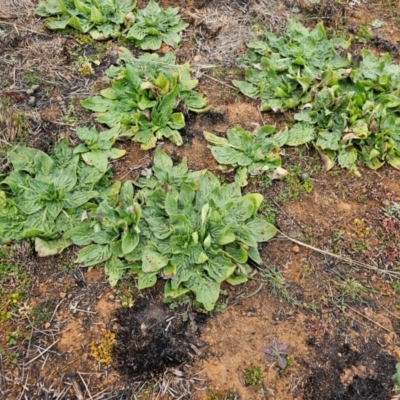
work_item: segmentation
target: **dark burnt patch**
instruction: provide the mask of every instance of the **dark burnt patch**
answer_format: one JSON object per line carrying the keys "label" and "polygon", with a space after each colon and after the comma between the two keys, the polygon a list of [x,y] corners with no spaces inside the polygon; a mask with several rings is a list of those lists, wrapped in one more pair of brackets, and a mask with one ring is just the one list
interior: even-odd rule
{"label": "dark burnt patch", "polygon": [[198,115],[192,112],[188,112],[188,113],[185,117],[186,126],[180,131],[181,135],[185,141],[191,142],[198,133],[195,127],[198,116]]}
{"label": "dark burnt patch", "polygon": [[304,362],[310,371],[304,387],[304,400],[385,400],[390,399],[393,386],[391,378],[395,369],[396,362],[395,358],[385,352],[374,340],[366,343],[361,339],[356,343],[347,344],[345,336],[338,334],[334,337],[325,334],[316,346],[315,340],[308,344],[316,349],[316,356],[311,363]]}
{"label": "dark burnt patch", "polygon": [[[198,324],[202,324],[205,319],[188,310],[172,311],[163,302],[160,284],[155,287],[160,292],[155,294],[154,290],[136,301],[134,307],[117,310],[116,317],[119,328],[116,334],[117,344],[114,349],[115,366],[119,373],[129,379],[148,379],[163,373],[168,367],[177,367],[194,357],[195,353],[193,349],[198,347],[197,331]],[[183,318],[183,314],[188,318]]]}

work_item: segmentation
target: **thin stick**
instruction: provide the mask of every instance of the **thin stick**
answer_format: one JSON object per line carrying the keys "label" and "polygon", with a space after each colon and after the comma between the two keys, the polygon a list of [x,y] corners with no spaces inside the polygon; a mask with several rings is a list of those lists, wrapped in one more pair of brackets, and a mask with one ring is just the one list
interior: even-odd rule
{"label": "thin stick", "polygon": [[44,349],[42,353],[41,353],[37,356],[32,359],[25,364],[24,363],[24,367],[25,367],[42,356],[44,354],[57,343],[62,339],[58,339],[49,346],[45,349]]}
{"label": "thin stick", "polygon": [[[50,35],[36,31],[30,29],[19,25],[18,26],[14,23],[7,22],[5,21],[1,21],[1,24],[11,25],[15,27],[15,30],[17,28],[34,33],[38,35],[41,35],[49,37]],[[17,30],[18,34],[20,33]]]}
{"label": "thin stick", "polygon": [[356,266],[371,270],[385,274],[400,279],[400,274],[399,272],[384,270],[374,266],[358,261],[354,260],[332,253],[323,250],[307,244],[300,241],[292,238],[281,232],[281,231],[277,230],[282,236],[288,240],[293,242],[301,246],[305,247],[322,254],[327,255],[345,262],[356,265]]}
{"label": "thin stick", "polygon": [[222,81],[212,77],[206,74],[200,72],[200,75],[204,76],[218,83],[226,86],[236,91],[237,89],[237,88]]}
{"label": "thin stick", "polygon": [[77,372],[79,376],[85,387],[87,393],[90,399],[93,400],[93,399],[87,385],[85,381],[79,372]]}
{"label": "thin stick", "polygon": [[52,315],[49,321],[50,325],[59,307],[65,299],[61,299],[61,300],[57,305],[54,310]]}
{"label": "thin stick", "polygon": [[[346,307],[353,311],[374,324],[384,330],[390,333],[393,333],[393,331],[386,327],[382,325],[370,318],[364,314],[360,312],[346,304]],[[343,311],[339,306],[334,303],[333,303],[334,305],[342,311]]]}

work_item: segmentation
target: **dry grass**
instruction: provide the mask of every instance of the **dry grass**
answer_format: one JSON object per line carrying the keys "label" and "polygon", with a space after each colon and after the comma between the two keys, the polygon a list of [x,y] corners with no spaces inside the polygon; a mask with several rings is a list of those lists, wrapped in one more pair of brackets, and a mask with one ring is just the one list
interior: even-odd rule
{"label": "dry grass", "polygon": [[15,17],[19,15],[25,15],[28,13],[32,13],[37,3],[33,0],[2,0],[0,8],[0,18],[11,18]]}
{"label": "dry grass", "polygon": [[219,66],[231,67],[237,64],[237,60],[245,53],[246,49],[245,43],[256,37],[265,29],[271,30],[277,32],[283,30],[291,14],[290,9],[282,6],[282,3],[276,0],[250,0],[245,9],[232,9],[228,7],[219,7],[221,8],[210,7],[193,11],[185,10],[185,16],[190,19],[194,26],[193,30],[188,32],[196,43],[196,52],[201,55],[201,63],[218,63]]}

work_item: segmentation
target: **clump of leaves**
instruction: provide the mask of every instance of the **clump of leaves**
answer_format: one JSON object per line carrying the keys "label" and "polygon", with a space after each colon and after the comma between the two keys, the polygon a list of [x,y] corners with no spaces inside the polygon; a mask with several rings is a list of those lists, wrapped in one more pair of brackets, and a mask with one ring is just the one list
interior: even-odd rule
{"label": "clump of leaves", "polygon": [[131,126],[130,131],[134,141],[142,143],[142,149],[150,149],[155,147],[157,140],[166,137],[179,146],[183,143],[179,130],[185,126],[183,112],[191,111],[199,113],[208,111],[207,100],[203,96],[193,90],[199,82],[190,78],[190,64],[176,65],[176,57],[171,52],[160,58],[157,54],[146,54],[136,59],[128,49],[119,48],[119,66],[108,69],[106,73],[112,80],[109,88],[101,91],[101,96],[95,96],[82,101],[81,103],[85,108],[98,113],[98,121],[112,127],[120,122],[124,125]]}
{"label": "clump of leaves", "polygon": [[251,386],[261,387],[263,382],[263,378],[260,366],[252,365],[250,367],[245,369],[244,372],[244,380],[246,385]]}
{"label": "clump of leaves", "polygon": [[182,20],[178,14],[178,8],[169,8],[165,10],[161,9],[157,3],[153,0],[150,0],[146,8],[142,10],[138,10],[136,17],[135,22],[127,33],[127,39],[134,39],[136,44],[143,50],[158,50],[161,46],[163,42],[172,47],[178,46],[181,42],[181,38],[179,32],[186,28],[189,25]]}
{"label": "clump of leaves", "polygon": [[36,249],[40,255],[48,255],[57,253],[70,244],[68,241],[55,241],[51,247],[45,247],[45,240],[57,239],[60,233],[72,228],[80,223],[83,215],[93,208],[89,201],[99,196],[98,185],[104,174],[92,167],[79,163],[79,156],[75,155],[64,139],[58,143],[51,156],[39,150],[25,147],[16,147],[9,156],[9,160],[14,169],[0,184],[6,189],[0,193],[0,226],[1,240],[5,241],[10,239],[19,240],[36,237]]}
{"label": "clump of leaves", "polygon": [[108,159],[116,159],[122,157],[127,151],[114,148],[113,147],[116,141],[121,135],[121,127],[118,123],[114,128],[98,133],[95,127],[90,128],[84,127],[77,128],[76,133],[79,138],[86,143],[81,144],[74,148],[73,154],[80,154],[86,164],[93,166],[101,172],[105,173],[109,167]]}
{"label": "clump of leaves", "polygon": [[249,43],[249,53],[244,62],[249,66],[246,72],[246,82],[234,81],[234,85],[249,97],[261,99],[261,110],[279,112],[294,108],[298,111],[294,116],[295,124],[287,131],[284,143],[292,147],[312,142],[320,154],[326,170],[331,169],[336,162],[342,167],[353,171],[359,175],[355,162],[359,161],[373,169],[378,169],[386,162],[400,170],[400,97],[398,91],[400,79],[400,66],[392,63],[391,57],[387,54],[377,58],[367,50],[361,51],[362,61],[358,64],[349,57],[339,56],[339,50],[346,50],[350,43],[341,38],[328,39],[322,24],[318,24],[315,29],[310,32],[298,22],[290,21],[285,34],[279,38],[268,32],[265,36],[265,40],[256,40]]}
{"label": "clump of leaves", "polygon": [[105,329],[103,332],[103,336],[99,343],[92,341],[90,344],[90,348],[92,357],[97,361],[104,364],[107,364],[111,362],[111,357],[113,348],[117,342],[115,336],[115,334],[110,331]]}
{"label": "clump of leaves", "polygon": [[[230,165],[237,168],[236,175],[236,180],[243,186],[247,185],[247,175],[255,176],[269,171],[270,178],[274,178],[273,172],[281,165],[280,148],[284,143],[280,138],[284,139],[284,135],[273,135],[276,131],[274,126],[264,126],[251,133],[238,126],[227,130],[227,138],[220,137],[208,132],[204,132],[205,139],[214,146],[208,146],[218,163],[224,165]],[[284,176],[286,171],[280,167],[280,177]]]}
{"label": "clump of leaves", "polygon": [[101,203],[93,214],[91,219],[75,228],[65,233],[63,238],[72,241],[73,243],[84,247],[79,252],[76,262],[82,263],[86,266],[90,266],[105,263],[105,270],[109,277],[110,284],[114,286],[123,275],[124,271],[127,267],[126,256],[132,252],[138,246],[140,239],[140,232],[139,223],[141,218],[142,210],[139,204],[134,199],[133,184],[128,180],[123,185],[117,198],[117,204],[113,205],[109,205],[109,200],[105,200]]}
{"label": "clump of leaves", "polygon": [[287,361],[287,357],[289,354],[288,350],[286,345],[279,343],[279,339],[275,338],[274,337],[272,346],[268,347],[263,347],[262,350],[265,354],[267,360],[270,361],[277,361],[278,364],[281,369],[285,369],[288,365]]}
{"label": "clump of leaves", "polygon": [[56,30],[65,29],[68,25],[80,32],[89,33],[95,40],[102,40],[111,37],[119,37],[121,25],[125,22],[126,16],[133,11],[136,5],[136,0],[41,0],[34,14],[44,17],[53,17],[48,20],[46,25],[49,29]]}
{"label": "clump of leaves", "polygon": [[143,178],[139,184],[143,188],[134,195],[131,182],[125,183],[114,207],[104,200],[94,214],[95,223],[88,222],[85,227],[80,227],[66,233],[63,237],[81,245],[88,245],[79,252],[78,261],[88,266],[106,262],[105,268],[111,284],[116,284],[126,269],[138,275],[138,289],[152,287],[160,276],[166,279],[165,296],[174,299],[189,293],[194,293],[197,302],[201,303],[206,310],[212,310],[220,295],[220,284],[225,281],[235,285],[246,281],[251,269],[248,263],[249,259],[258,264],[262,263],[258,250],[258,243],[266,241],[275,235],[276,229],[256,215],[263,198],[260,194],[252,193],[242,196],[239,184],[222,185],[214,175],[208,172],[188,173],[186,159],[181,165],[174,167],[171,158],[158,149],[154,161],[154,175],[149,179]]}

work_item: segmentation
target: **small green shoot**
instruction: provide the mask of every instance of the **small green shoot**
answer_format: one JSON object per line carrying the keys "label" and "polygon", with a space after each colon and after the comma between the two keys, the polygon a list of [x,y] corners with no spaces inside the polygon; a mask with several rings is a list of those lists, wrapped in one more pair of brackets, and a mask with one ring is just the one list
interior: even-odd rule
{"label": "small green shoot", "polygon": [[270,291],[272,295],[277,297],[280,300],[284,300],[295,305],[299,305],[298,301],[293,298],[290,294],[289,289],[289,285],[287,281],[281,272],[278,268],[274,266],[267,269],[260,274],[261,278],[260,279],[269,283],[270,287]]}
{"label": "small green shoot", "polygon": [[252,365],[250,367],[245,369],[244,372],[244,380],[246,385],[249,386],[254,386],[261,389],[263,381],[263,377],[260,366]]}
{"label": "small green shoot", "polygon": [[348,279],[339,280],[334,283],[340,292],[340,297],[344,300],[348,299],[352,301],[362,301],[362,295],[366,292],[366,288],[354,278],[346,278]]}

